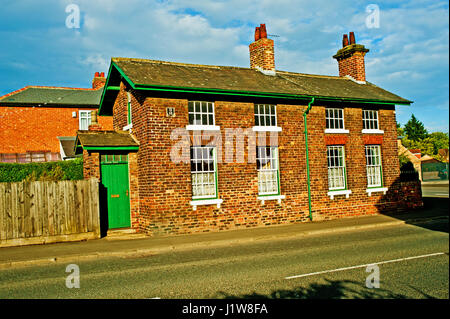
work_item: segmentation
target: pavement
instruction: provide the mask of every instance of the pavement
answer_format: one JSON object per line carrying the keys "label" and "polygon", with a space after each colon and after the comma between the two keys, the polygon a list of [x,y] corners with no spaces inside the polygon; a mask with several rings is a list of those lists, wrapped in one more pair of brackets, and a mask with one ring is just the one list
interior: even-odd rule
{"label": "pavement", "polygon": [[60,263],[73,263],[78,261],[93,260],[100,258],[127,257],[127,258],[147,256],[166,252],[213,247],[227,246],[259,241],[265,241],[289,239],[307,236],[319,236],[323,234],[353,231],[398,225],[420,223],[445,219],[448,223],[448,199],[424,199],[426,208],[410,212],[387,215],[378,215],[350,218],[345,218],[327,221],[316,221],[298,224],[251,228],[247,229],[207,233],[172,236],[168,237],[151,237],[127,234],[123,236],[117,236],[85,241],[0,248],[0,269],[16,268],[37,265],[42,265]]}

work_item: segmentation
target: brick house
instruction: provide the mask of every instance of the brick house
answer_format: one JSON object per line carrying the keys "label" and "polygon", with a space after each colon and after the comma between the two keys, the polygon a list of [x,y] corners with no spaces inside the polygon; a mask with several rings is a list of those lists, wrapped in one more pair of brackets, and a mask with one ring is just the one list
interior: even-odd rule
{"label": "brick house", "polygon": [[[105,199],[108,209],[109,228],[129,227],[152,236],[224,230],[373,214],[421,205],[420,186],[401,183],[399,175],[395,105],[410,105],[409,101],[366,81],[364,59],[368,49],[356,43],[354,34],[344,35],[343,46],[333,57],[339,62],[339,76],[313,75],[276,70],[274,59],[274,42],[267,37],[265,24],[255,29],[255,40],[250,46],[250,68],[186,64],[140,59],[112,58],[98,114],[113,117],[113,131],[78,133],[77,153],[83,153],[85,164],[85,177],[95,176],[101,179],[106,192]],[[115,165],[122,167],[113,174]],[[125,141],[127,134],[133,137]]]}
{"label": "brick house", "polygon": [[[0,97],[0,161],[14,161],[17,156],[31,154],[35,153],[50,154],[53,160],[73,158],[73,147],[77,130],[87,130],[90,123],[91,111],[97,110],[106,80],[103,73],[96,72],[91,88],[69,88],[42,86],[28,86]],[[103,116],[100,121],[105,128],[112,128],[112,118]]]}

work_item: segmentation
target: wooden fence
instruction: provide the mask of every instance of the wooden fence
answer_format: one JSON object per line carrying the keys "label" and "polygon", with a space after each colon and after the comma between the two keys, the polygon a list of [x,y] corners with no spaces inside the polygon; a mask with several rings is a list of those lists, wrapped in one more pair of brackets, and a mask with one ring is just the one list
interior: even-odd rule
{"label": "wooden fence", "polygon": [[44,181],[30,182],[0,183],[0,247],[28,244],[79,240],[100,237],[99,204],[99,187],[98,180],[94,178],[89,180],[67,181],[50,182]]}

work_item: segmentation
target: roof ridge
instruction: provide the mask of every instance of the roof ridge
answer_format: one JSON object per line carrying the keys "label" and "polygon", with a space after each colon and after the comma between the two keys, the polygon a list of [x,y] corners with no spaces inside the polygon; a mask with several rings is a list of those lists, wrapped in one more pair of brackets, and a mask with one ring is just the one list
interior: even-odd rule
{"label": "roof ridge", "polygon": [[[182,66],[193,67],[197,67],[218,69],[222,68],[233,69],[242,69],[253,70],[257,71],[257,70],[249,67],[229,66],[213,65],[209,65],[189,63],[185,63],[169,61],[158,60],[137,58],[114,57],[110,59],[114,62],[114,60],[118,61],[139,62],[158,64],[162,64]],[[348,78],[332,75],[311,74],[298,72],[293,72],[280,70],[276,70],[275,72],[281,74],[294,75],[314,77],[325,78],[337,79],[348,80]]]}
{"label": "roof ridge", "polygon": [[102,89],[103,87],[95,89],[93,88],[86,88],[70,87],[66,87],[50,86],[32,85],[26,87],[31,88],[35,88],[52,89],[59,89],[76,90],[81,90],[94,91]]}
{"label": "roof ridge", "polygon": [[[140,62],[141,62],[157,64],[161,64],[176,65],[180,66],[197,67],[213,68],[216,69],[223,68],[227,67],[227,66],[209,65],[196,64],[190,63],[185,63],[168,61],[158,60],[147,59],[135,58],[131,58],[115,57],[111,59],[114,63],[116,59],[118,61]],[[231,68],[233,67],[228,66]],[[239,67],[234,67],[237,68]]]}
{"label": "roof ridge", "polygon": [[276,70],[277,75],[278,74],[293,75],[305,76],[323,78],[339,79],[346,80],[350,80],[347,78],[338,76],[330,75],[312,74],[296,72],[284,71],[280,70]]}

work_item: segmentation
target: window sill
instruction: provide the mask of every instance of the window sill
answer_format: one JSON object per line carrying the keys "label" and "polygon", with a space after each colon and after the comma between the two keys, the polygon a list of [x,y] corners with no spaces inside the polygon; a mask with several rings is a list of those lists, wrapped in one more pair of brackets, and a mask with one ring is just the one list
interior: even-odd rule
{"label": "window sill", "polygon": [[348,134],[349,132],[349,130],[347,129],[325,129],[325,133],[330,134]]}
{"label": "window sill", "polygon": [[256,132],[281,132],[282,130],[282,128],[277,126],[256,126],[252,127],[252,130]]}
{"label": "window sill", "polygon": [[330,191],[326,194],[331,197],[330,198],[332,201],[334,198],[334,196],[341,195],[345,195],[347,199],[348,197],[349,199],[349,195],[353,192],[350,190],[339,190],[337,191]]}
{"label": "window sill", "polygon": [[194,200],[190,201],[190,205],[194,207],[193,208],[194,212],[197,208],[197,206],[204,205],[217,205],[217,208],[220,208],[220,206],[223,201],[222,199],[203,199],[205,200],[200,199],[198,200]]}
{"label": "window sill", "polygon": [[372,193],[377,192],[383,192],[383,195],[385,195],[388,189],[389,188],[384,188],[380,187],[378,188],[370,188],[366,189],[366,191],[368,194],[368,196],[371,196]]}
{"label": "window sill", "polygon": [[123,130],[126,131],[130,130],[133,126],[132,127],[132,123],[128,124],[127,126],[123,127]]}
{"label": "window sill", "polygon": [[193,131],[220,131],[220,126],[212,125],[187,125],[186,128],[186,130]]}
{"label": "window sill", "polygon": [[261,200],[261,204],[264,205],[265,201],[268,200],[277,200],[279,205],[280,203],[281,205],[281,200],[284,199],[285,199],[285,195],[268,195],[266,196],[258,196],[257,199],[260,200]]}
{"label": "window sill", "polygon": [[361,132],[364,134],[384,134],[384,131],[383,130],[373,129],[363,129]]}

